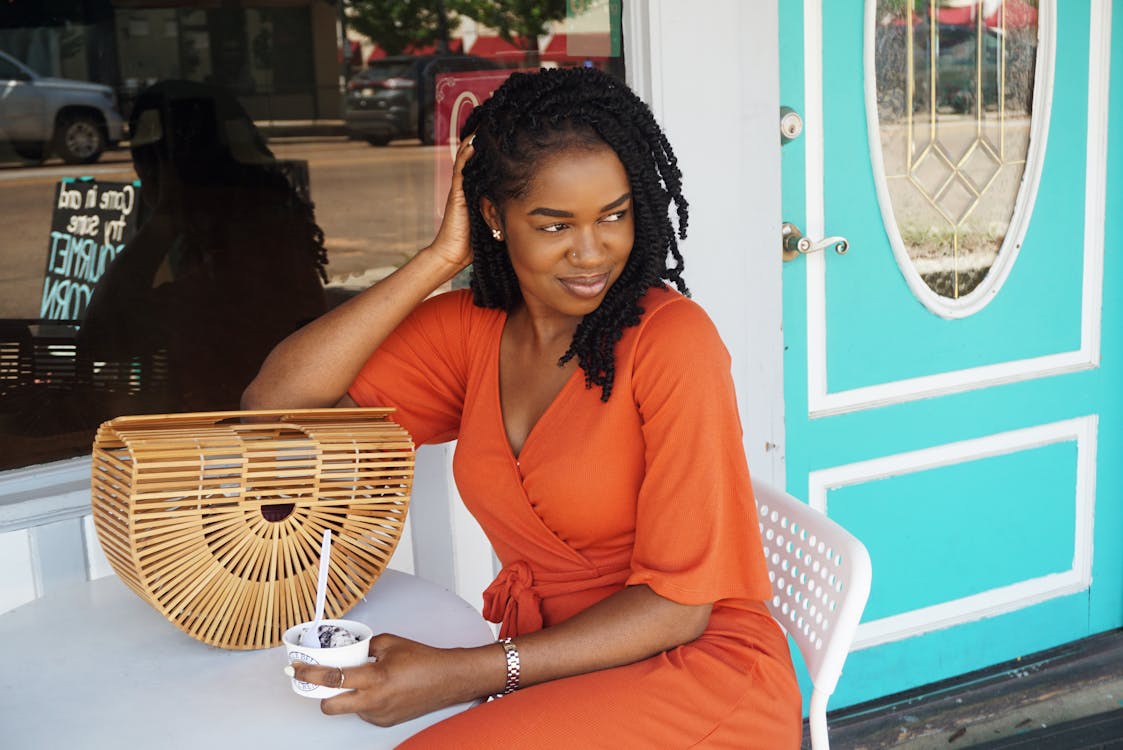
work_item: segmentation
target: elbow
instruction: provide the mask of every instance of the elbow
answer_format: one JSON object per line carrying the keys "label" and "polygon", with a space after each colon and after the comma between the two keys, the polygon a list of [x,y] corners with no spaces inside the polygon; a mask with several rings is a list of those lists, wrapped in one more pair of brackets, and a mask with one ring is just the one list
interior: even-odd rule
{"label": "elbow", "polygon": [[673,609],[667,613],[667,617],[664,621],[664,634],[665,640],[661,645],[661,650],[668,650],[691,642],[702,636],[708,627],[713,604],[688,605],[673,603]]}
{"label": "elbow", "polygon": [[241,396],[240,405],[241,410],[260,410],[295,407],[292,403],[282,403],[282,399],[278,399],[275,389],[271,389],[263,382],[260,374],[246,387]]}
{"label": "elbow", "polygon": [[255,410],[268,408],[265,404],[260,387],[255,387],[257,380],[251,382],[243,392],[240,399],[240,408],[243,410]]}
{"label": "elbow", "polygon": [[240,400],[240,409],[245,410],[312,409],[330,408],[338,406],[354,406],[354,402],[347,398],[345,393],[342,398],[329,393],[319,392],[284,386],[290,381],[282,380],[278,381],[260,374],[243,391]]}
{"label": "elbow", "polygon": [[689,606],[681,624],[682,643],[688,643],[700,637],[705,631],[709,623],[712,610],[712,604]]}

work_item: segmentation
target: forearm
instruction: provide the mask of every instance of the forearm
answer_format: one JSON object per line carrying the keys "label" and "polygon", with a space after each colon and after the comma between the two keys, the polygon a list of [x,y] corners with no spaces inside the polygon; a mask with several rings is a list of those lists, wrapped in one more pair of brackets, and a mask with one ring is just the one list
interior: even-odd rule
{"label": "forearm", "polygon": [[520,685],[524,686],[601,669],[630,664],[691,641],[701,635],[709,620],[711,605],[683,605],[661,596],[645,585],[629,586],[559,625],[517,638],[521,664]]}
{"label": "forearm", "polygon": [[[520,657],[520,687],[633,663],[694,640],[703,632],[709,620],[711,605],[683,605],[662,597],[645,585],[628,587],[560,624],[515,639]],[[485,646],[465,654],[462,673],[470,686],[464,700],[502,692],[506,678],[504,653],[497,646]]]}
{"label": "forearm", "polygon": [[[626,588],[563,623],[515,639],[520,655],[520,687],[633,663],[698,638],[708,623],[711,605],[691,606],[676,604],[642,585]],[[507,674],[505,652],[497,643],[471,648],[441,649],[392,635],[382,634],[371,640],[370,663],[346,670],[346,683],[353,691],[323,701],[322,710],[329,714],[355,713],[373,724],[389,726],[450,705],[472,701],[503,692]],[[340,684],[337,668],[294,663],[292,674],[299,680],[330,686]]]}
{"label": "forearm", "polygon": [[461,269],[427,247],[384,280],[297,331],[280,343],[266,359],[257,375],[243,394],[242,407],[247,409],[324,407],[334,406],[344,394],[366,361],[390,334],[420,302],[453,277]]}

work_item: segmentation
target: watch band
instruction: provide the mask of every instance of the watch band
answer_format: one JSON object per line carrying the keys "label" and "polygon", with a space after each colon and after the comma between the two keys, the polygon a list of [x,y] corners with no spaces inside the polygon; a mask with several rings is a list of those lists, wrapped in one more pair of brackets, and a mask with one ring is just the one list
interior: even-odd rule
{"label": "watch band", "polygon": [[511,638],[505,638],[500,641],[505,653],[506,663],[506,680],[503,692],[499,694],[500,696],[510,694],[519,688],[520,676],[520,659],[518,650]]}

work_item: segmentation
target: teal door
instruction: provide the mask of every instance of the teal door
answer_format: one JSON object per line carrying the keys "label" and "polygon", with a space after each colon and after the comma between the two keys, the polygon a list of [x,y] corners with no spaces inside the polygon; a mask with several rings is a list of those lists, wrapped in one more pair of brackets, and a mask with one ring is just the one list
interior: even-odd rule
{"label": "teal door", "polygon": [[1123,12],[1112,17],[1110,0],[861,0],[780,1],[781,102],[802,116],[803,132],[783,147],[783,218],[810,240],[811,251],[784,264],[786,487],[852,530],[868,546],[875,571],[871,596],[832,708],[895,693],[1123,625],[1123,307],[1120,303],[1123,190]]}

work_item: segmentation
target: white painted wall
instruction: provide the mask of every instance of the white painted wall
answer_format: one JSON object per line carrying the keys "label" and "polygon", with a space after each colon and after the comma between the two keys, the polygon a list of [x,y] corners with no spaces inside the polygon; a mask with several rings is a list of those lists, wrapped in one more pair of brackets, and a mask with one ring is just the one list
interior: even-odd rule
{"label": "white painted wall", "polygon": [[782,370],[778,9],[774,3],[727,0],[650,0],[624,4],[625,58],[629,85],[649,104],[668,135],[684,174],[684,191],[690,206],[689,237],[683,246],[687,282],[695,298],[713,318],[731,354],[745,436],[745,446],[754,477],[783,488],[783,374]]}

